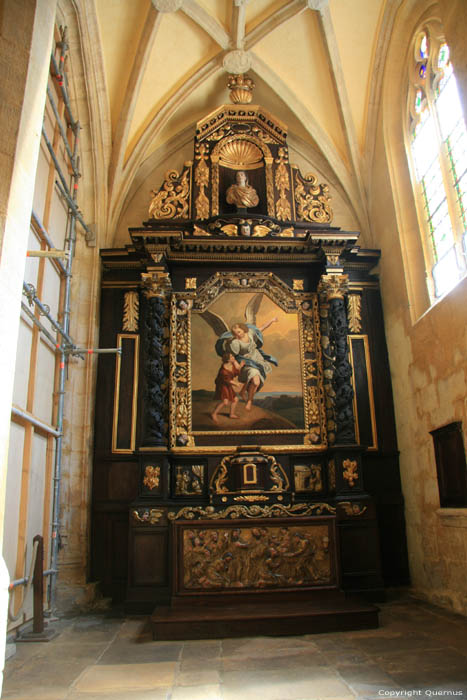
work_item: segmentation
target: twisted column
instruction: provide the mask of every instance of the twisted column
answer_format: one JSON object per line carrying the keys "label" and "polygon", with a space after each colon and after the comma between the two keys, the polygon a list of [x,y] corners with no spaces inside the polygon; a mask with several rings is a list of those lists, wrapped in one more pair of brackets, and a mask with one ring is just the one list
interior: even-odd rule
{"label": "twisted column", "polygon": [[144,333],[145,368],[144,415],[142,442],[156,446],[167,446],[167,386],[168,382],[167,353],[164,347],[164,328],[167,324],[167,306],[165,296],[171,287],[168,273],[161,271],[142,273],[143,293],[146,300],[145,308]]}
{"label": "twisted column", "polygon": [[332,273],[322,276],[318,288],[322,305],[327,308],[328,339],[328,347],[323,348],[329,366],[325,368],[325,377],[327,368],[327,381],[332,385],[332,391],[327,390],[327,397],[333,408],[335,429],[334,440],[337,444],[355,444],[355,428],[353,410],[353,399],[354,393],[351,380],[352,374],[352,369],[348,359],[348,343],[347,338],[348,332],[345,296],[348,290],[348,275]]}

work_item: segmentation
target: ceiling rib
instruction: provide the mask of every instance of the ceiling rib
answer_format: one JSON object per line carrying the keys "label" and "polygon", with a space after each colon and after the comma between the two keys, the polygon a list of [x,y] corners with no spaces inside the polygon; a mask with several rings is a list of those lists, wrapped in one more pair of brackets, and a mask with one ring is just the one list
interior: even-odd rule
{"label": "ceiling rib", "polygon": [[124,166],[124,155],[127,147],[128,135],[145,71],[160,23],[162,15],[151,3],[149,8],[145,23],[136,52],[116,130],[109,171],[110,212],[112,213],[116,203],[116,186]]}
{"label": "ceiling rib", "polygon": [[249,1],[250,0],[233,0],[232,17],[232,42],[236,49],[244,49],[245,26],[246,22],[246,7]]}
{"label": "ceiling rib", "polygon": [[299,100],[295,94],[272,69],[252,51],[252,67],[255,71],[286,103],[301,121],[313,140],[319,147],[342,186],[347,193],[353,207],[357,220],[361,220],[361,213],[358,206],[359,201],[358,190],[355,185],[355,181],[346,167],[342,158],[329,137],[306,106]]}
{"label": "ceiling rib", "polygon": [[119,218],[121,209],[132,180],[145,155],[147,147],[190,94],[200,87],[203,82],[222,69],[218,54],[209,60],[179,86],[173,95],[169,97],[152,121],[148,124],[139,138],[133,150],[129,156],[124,166],[118,192],[115,192],[114,205],[112,212],[112,227],[115,228]]}
{"label": "ceiling rib", "polygon": [[370,228],[365,191],[362,174],[361,159],[356,132],[351,110],[343,73],[337,40],[335,34],[328,2],[319,4],[319,13],[325,44],[330,62],[331,72],[334,82],[337,95],[338,105],[344,129],[344,133],[347,143],[357,188],[359,204],[358,209],[360,213],[358,219],[363,234],[368,234]]}
{"label": "ceiling rib", "polygon": [[194,0],[185,0],[182,6],[182,11],[210,36],[221,48],[225,50],[229,48],[231,43],[231,39],[229,35],[219,23],[219,22],[210,15]]}
{"label": "ceiling rib", "polygon": [[263,21],[246,35],[244,42],[244,46],[245,50],[249,50],[256,44],[278,27],[307,9],[307,4],[305,0],[292,0],[288,4],[282,7]]}

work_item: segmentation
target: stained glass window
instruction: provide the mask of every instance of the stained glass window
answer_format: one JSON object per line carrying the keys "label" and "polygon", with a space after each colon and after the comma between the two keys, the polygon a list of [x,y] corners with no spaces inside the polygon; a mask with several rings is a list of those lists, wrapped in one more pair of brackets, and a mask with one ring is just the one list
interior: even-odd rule
{"label": "stained glass window", "polygon": [[409,92],[410,145],[425,233],[425,249],[431,280],[430,286],[434,297],[439,297],[449,291],[466,272],[467,231],[467,135],[464,117],[447,44],[432,41],[425,31],[419,38],[415,53],[416,59],[413,73],[416,77]]}

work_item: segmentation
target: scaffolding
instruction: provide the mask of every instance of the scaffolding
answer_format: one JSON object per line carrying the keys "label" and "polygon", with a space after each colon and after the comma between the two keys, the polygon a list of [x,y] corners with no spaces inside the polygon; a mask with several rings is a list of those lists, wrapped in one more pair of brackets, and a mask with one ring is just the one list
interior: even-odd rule
{"label": "scaffolding", "polygon": [[[66,385],[70,355],[84,359],[91,354],[106,353],[122,353],[120,348],[101,349],[79,347],[70,335],[71,293],[72,267],[75,254],[78,222],[88,243],[95,244],[95,234],[87,225],[77,204],[78,186],[81,175],[78,151],[80,124],[73,116],[65,67],[68,49],[66,28],[60,27],[56,44],[51,56],[50,74],[54,90],[47,86],[47,97],[55,119],[55,133],[54,144],[49,140],[44,124],[42,128],[42,137],[53,164],[56,178],[54,184],[67,209],[67,219],[64,245],[63,250],[56,249],[52,238],[37,213],[33,211],[31,217],[31,227],[40,242],[40,251],[28,251],[28,256],[50,259],[60,278],[60,299],[57,319],[51,312],[50,307],[41,300],[34,285],[25,281],[23,285],[23,293],[28,303],[22,302],[22,310],[41,335],[48,340],[56,355],[56,377],[54,389],[57,400],[51,426],[31,413],[13,405],[11,415],[42,430],[55,440],[55,448],[52,483],[44,485],[52,491],[52,502],[49,583],[47,596],[48,608],[53,611],[56,601],[56,589],[58,569],[60,514],[60,490],[62,475],[62,463]],[[58,156],[58,142],[62,145],[66,154],[66,174],[62,169]],[[46,327],[40,317],[46,318],[53,330]],[[24,595],[21,610],[26,602]],[[52,92],[56,92],[57,102]]]}

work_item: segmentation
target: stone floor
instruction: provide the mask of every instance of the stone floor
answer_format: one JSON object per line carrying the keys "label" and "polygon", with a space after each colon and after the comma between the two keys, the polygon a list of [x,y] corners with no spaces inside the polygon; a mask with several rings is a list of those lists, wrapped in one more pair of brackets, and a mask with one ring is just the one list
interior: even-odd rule
{"label": "stone floor", "polygon": [[114,612],[110,615],[76,617],[55,623],[61,634],[49,643],[17,644],[17,652],[6,664],[3,698],[13,700],[295,700],[371,698],[455,697],[467,699],[467,620],[438,608],[406,599],[381,605],[380,629],[290,637],[270,637],[174,642],[153,642],[145,618],[123,618]]}

